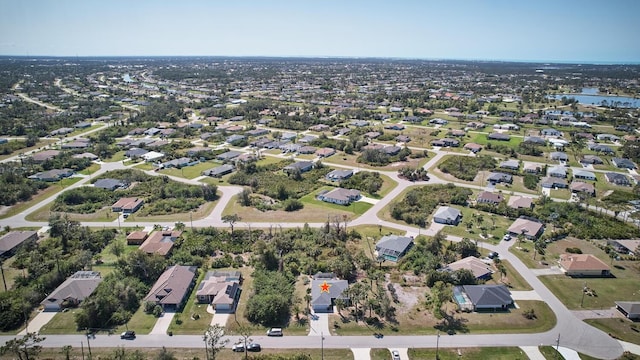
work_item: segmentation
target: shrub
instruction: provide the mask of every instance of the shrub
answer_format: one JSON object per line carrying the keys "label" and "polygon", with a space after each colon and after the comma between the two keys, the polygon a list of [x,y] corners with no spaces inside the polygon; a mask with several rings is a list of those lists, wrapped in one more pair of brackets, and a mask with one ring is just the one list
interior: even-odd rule
{"label": "shrub", "polygon": [[580,248],[575,247],[569,248],[569,247],[565,249],[565,252],[573,254],[581,254],[583,253]]}
{"label": "shrub", "polygon": [[296,199],[288,199],[283,203],[283,207],[285,211],[289,212],[294,211],[296,211],[303,208],[303,206],[304,206],[302,202]]}

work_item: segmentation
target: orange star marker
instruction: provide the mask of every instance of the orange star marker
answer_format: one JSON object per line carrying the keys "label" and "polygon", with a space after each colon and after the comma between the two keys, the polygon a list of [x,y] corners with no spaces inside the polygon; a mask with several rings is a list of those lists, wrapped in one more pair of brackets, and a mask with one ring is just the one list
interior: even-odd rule
{"label": "orange star marker", "polygon": [[325,279],[325,281],[319,286],[321,288],[321,292],[325,292],[329,293],[329,290],[332,285],[328,284]]}

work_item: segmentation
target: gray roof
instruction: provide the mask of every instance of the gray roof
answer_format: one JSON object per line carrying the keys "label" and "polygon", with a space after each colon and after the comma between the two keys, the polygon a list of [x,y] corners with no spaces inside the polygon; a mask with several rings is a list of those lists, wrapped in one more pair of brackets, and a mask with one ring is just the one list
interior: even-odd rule
{"label": "gray roof", "polygon": [[436,212],[434,215],[434,218],[438,218],[449,219],[453,220],[459,218],[457,217],[461,216],[461,212],[457,209],[452,207],[446,206],[441,206]]}
{"label": "gray roof", "polygon": [[594,173],[589,171],[583,170],[574,170],[574,177],[581,177],[590,178],[594,178],[596,177]]}
{"label": "gray roof", "polygon": [[223,161],[229,160],[234,158],[237,157],[242,154],[241,152],[237,151],[228,151],[218,155],[216,158]]}
{"label": "gray roof", "polygon": [[[332,303],[332,299],[340,298],[345,300],[349,298],[343,295],[344,290],[348,288],[348,284],[347,280],[331,279],[321,278],[323,279],[314,279],[311,283],[311,298],[312,296],[311,304],[315,306],[330,306]],[[328,291],[322,291],[325,281],[328,286]]]}
{"label": "gray roof", "polygon": [[472,302],[477,307],[493,306],[498,307],[507,306],[513,303],[510,291],[505,285],[463,285],[462,288]]}
{"label": "gray roof", "polygon": [[400,254],[406,250],[413,242],[413,239],[409,237],[393,235],[388,235],[381,238],[376,245],[376,249],[381,252],[388,253],[393,253]]}
{"label": "gray roof", "polygon": [[203,175],[207,176],[211,176],[213,177],[226,174],[234,170],[234,166],[229,164],[227,164],[216,167],[203,171]]}
{"label": "gray roof", "polygon": [[38,235],[36,231],[12,231],[0,237],[0,256],[6,252],[10,251],[17,246],[34,235]]}
{"label": "gray roof", "polygon": [[622,301],[615,301],[616,305],[621,308],[628,314],[640,314],[640,302]]}
{"label": "gray roof", "polygon": [[108,179],[101,179],[97,180],[94,184],[94,187],[102,188],[105,189],[112,190],[118,187],[124,186],[126,184],[123,180],[107,178]]}
{"label": "gray roof", "polygon": [[59,286],[46,298],[40,303],[44,305],[54,303],[61,305],[65,299],[83,300],[93,293],[102,280],[99,272],[91,271],[78,271],[68,278]]}

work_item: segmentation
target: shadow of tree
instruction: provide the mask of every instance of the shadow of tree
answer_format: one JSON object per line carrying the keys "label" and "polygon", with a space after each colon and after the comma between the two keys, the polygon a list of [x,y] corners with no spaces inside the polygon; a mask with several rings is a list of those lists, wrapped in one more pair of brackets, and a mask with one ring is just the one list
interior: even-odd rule
{"label": "shadow of tree", "polygon": [[469,330],[466,324],[469,320],[462,318],[455,318],[455,312],[445,313],[444,312],[442,321],[433,327],[450,335],[457,333],[468,333]]}

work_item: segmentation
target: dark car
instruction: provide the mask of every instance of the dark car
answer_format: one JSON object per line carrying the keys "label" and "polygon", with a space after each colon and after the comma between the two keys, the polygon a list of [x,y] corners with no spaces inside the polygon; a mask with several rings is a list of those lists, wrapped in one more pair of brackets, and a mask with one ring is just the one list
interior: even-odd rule
{"label": "dark car", "polygon": [[259,352],[261,351],[261,347],[260,344],[256,343],[251,343],[247,345],[247,351],[255,352]]}
{"label": "dark car", "polygon": [[120,337],[122,338],[120,339],[135,339],[136,337],[136,335],[134,331],[126,331],[122,333]]}

